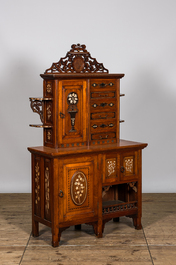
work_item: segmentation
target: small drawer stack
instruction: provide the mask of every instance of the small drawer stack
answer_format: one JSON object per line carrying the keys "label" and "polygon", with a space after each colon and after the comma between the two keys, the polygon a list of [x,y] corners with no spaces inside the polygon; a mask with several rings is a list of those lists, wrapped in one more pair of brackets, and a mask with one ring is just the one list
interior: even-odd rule
{"label": "small drawer stack", "polygon": [[104,80],[91,80],[90,87],[90,138],[91,145],[103,144],[108,143],[115,143],[117,140],[117,91],[116,80]]}

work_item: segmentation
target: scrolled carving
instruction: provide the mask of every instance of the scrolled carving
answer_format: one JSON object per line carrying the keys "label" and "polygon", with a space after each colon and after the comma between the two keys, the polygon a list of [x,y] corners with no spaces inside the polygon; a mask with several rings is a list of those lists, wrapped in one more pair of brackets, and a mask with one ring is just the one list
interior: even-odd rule
{"label": "scrolled carving", "polygon": [[31,107],[33,111],[34,112],[38,113],[43,124],[43,101],[38,99],[30,98],[31,106]]}
{"label": "scrolled carving", "polygon": [[136,182],[130,182],[132,183],[128,183],[129,187],[133,189],[135,192],[136,193],[137,193],[137,189]]}
{"label": "scrolled carving", "polygon": [[107,73],[110,71],[104,67],[102,63],[98,63],[96,59],[91,57],[90,53],[86,50],[86,46],[83,44],[84,45],[77,44],[73,44],[70,51],[68,52],[67,52],[66,56],[60,59],[57,63],[53,63],[51,67],[45,71],[45,74],[50,73],[99,73]]}

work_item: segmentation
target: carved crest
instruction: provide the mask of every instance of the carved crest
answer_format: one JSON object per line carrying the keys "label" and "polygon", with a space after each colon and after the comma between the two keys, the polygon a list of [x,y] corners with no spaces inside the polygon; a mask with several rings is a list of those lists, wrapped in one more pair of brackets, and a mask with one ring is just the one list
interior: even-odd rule
{"label": "carved crest", "polygon": [[50,73],[100,73],[107,73],[110,71],[104,67],[102,63],[98,63],[96,59],[91,57],[90,53],[86,50],[86,46],[83,44],[84,45],[77,44],[73,44],[71,47],[71,51],[67,52],[66,56],[60,59],[57,63],[53,63],[51,67],[45,71],[45,74]]}

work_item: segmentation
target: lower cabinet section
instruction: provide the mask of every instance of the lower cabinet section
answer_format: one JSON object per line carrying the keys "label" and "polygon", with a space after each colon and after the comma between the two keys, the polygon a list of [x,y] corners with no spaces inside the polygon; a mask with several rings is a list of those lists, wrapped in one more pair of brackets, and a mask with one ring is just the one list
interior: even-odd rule
{"label": "lower cabinet section", "polygon": [[39,222],[40,222],[52,228],[52,246],[58,246],[61,234],[68,227],[74,225],[77,227],[84,223],[92,225],[95,233],[97,237],[102,237],[102,235],[105,223],[112,219],[117,221],[120,216],[127,216],[133,218],[134,225],[137,229],[141,229],[141,214],[142,210],[141,201],[141,149],[136,150],[126,151],[122,150],[91,153],[92,154],[83,153],[78,155],[74,154],[54,156],[50,153],[44,154],[40,152],[32,152],[32,231],[33,236],[39,236]]}

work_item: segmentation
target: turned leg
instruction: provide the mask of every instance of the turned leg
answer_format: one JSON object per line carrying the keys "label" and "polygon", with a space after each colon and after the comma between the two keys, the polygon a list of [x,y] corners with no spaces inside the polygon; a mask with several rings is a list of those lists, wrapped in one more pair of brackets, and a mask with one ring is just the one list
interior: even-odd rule
{"label": "turned leg", "polygon": [[32,220],[32,233],[33,237],[38,237],[39,235],[39,223],[36,221]]}

